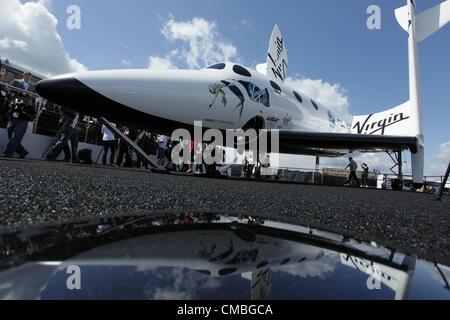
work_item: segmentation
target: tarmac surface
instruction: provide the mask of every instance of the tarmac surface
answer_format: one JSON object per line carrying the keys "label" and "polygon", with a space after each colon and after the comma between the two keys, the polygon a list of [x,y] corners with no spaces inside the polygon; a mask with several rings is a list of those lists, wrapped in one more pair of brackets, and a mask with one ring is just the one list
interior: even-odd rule
{"label": "tarmac surface", "polygon": [[343,233],[363,240],[374,241],[407,254],[411,254],[431,261],[450,265],[450,198],[445,196],[443,202],[436,201],[432,195],[375,190],[235,180],[231,179],[215,179],[178,175],[156,174],[146,171],[108,167],[82,166],[62,163],[0,159],[1,182],[0,187],[0,228],[2,232],[68,221],[75,219],[105,215],[129,214],[139,211],[204,211],[254,214],[284,222],[289,222]]}

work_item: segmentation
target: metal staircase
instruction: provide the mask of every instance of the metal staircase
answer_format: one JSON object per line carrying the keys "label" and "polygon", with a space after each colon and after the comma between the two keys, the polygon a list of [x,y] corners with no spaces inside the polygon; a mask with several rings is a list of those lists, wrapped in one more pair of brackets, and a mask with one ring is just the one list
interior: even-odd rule
{"label": "metal staircase", "polygon": [[137,143],[143,137],[142,133],[137,142],[133,141],[126,136],[114,125],[104,118],[98,118],[98,122],[106,127],[119,139],[123,142],[130,148],[134,151],[147,162],[152,169],[151,170],[152,172],[165,173],[169,172],[164,168],[160,167],[139,147]]}

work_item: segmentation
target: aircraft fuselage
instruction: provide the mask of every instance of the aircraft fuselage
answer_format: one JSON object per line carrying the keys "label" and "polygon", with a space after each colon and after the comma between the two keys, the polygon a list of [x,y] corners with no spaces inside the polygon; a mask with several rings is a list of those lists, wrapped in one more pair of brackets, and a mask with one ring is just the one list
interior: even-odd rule
{"label": "aircraft fuselage", "polygon": [[169,135],[175,129],[184,128],[191,129],[195,121],[202,121],[204,128],[229,129],[252,128],[256,123],[259,129],[273,129],[303,131],[347,133],[351,131],[350,125],[344,121],[342,117],[332,112],[300,92],[294,94],[294,90],[285,85],[273,86],[268,78],[256,71],[244,68],[250,76],[235,73],[235,64],[226,63],[223,69],[183,70],[124,70],[96,71],[58,76],[41,82],[37,87],[38,92],[45,98],[62,106],[88,115],[105,117],[111,121],[127,125],[131,125]]}

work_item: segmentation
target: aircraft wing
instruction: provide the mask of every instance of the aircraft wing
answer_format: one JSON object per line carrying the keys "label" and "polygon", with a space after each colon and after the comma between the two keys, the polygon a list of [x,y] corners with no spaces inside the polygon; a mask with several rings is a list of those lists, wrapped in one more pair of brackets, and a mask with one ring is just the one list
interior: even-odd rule
{"label": "aircraft wing", "polygon": [[354,151],[365,152],[379,152],[405,150],[409,150],[416,154],[419,142],[417,137],[397,136],[390,136],[354,134],[330,133],[303,132],[293,131],[268,131],[268,138],[275,134],[279,135],[280,146],[279,153],[294,154],[300,154],[322,156],[340,156]]}

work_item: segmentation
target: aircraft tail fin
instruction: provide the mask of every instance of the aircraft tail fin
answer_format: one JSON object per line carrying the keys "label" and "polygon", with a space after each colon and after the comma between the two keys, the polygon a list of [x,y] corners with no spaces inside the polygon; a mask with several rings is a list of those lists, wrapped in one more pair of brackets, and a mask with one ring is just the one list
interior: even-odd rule
{"label": "aircraft tail fin", "polygon": [[[416,42],[419,43],[425,40],[438,31],[450,22],[450,0],[447,0],[431,8],[415,15],[415,24]],[[410,21],[408,4],[396,10],[395,13],[397,20],[400,25],[405,31],[409,32],[409,27]]]}
{"label": "aircraft tail fin", "polygon": [[285,42],[278,25],[275,25],[271,37],[268,50],[267,59],[266,70],[266,74],[270,80],[274,81],[279,84],[282,84],[286,78],[288,65],[288,57],[287,50],[285,46]]}
{"label": "aircraft tail fin", "polygon": [[352,128],[352,134],[379,136],[408,137],[417,137],[418,141],[417,145],[412,152],[413,180],[418,187],[423,183],[424,171],[424,154],[425,156],[423,135],[418,124],[422,122],[420,118],[422,113],[417,110],[418,105],[408,101],[398,106],[381,112],[368,115],[357,116],[353,117]]}

